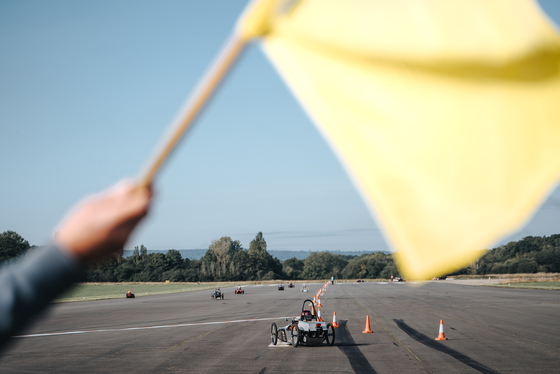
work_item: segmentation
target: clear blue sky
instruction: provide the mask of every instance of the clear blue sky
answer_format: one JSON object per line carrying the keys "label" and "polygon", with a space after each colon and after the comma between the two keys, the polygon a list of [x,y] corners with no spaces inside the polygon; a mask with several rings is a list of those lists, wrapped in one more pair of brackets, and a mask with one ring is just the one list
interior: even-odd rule
{"label": "clear blue sky", "polygon": [[[32,244],[46,244],[65,212],[84,196],[106,188],[121,179],[138,175],[184,100],[224,42],[246,2],[242,0],[144,1],[0,1],[0,232],[7,230],[17,231]],[[257,45],[252,44],[161,174],[156,185],[157,196],[150,216],[130,241],[126,249],[142,244],[151,249],[182,249],[207,248],[212,239],[228,236],[241,241],[245,248],[258,231],[262,231],[271,250],[389,250],[379,229],[333,153],[288,90]],[[503,241],[516,240],[528,235],[547,235],[560,233],[560,192],[557,188],[524,228]],[[560,21],[560,2],[550,0],[539,2],[555,22]]]}

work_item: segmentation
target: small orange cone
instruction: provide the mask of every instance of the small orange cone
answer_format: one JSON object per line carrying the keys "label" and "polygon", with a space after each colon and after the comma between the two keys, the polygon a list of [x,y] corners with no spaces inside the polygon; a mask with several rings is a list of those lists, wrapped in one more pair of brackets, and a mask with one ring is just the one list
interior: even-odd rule
{"label": "small orange cone", "polygon": [[333,312],[333,321],[332,326],[336,328],[340,327],[339,326],[337,322],[336,313],[337,312]]}
{"label": "small orange cone", "polygon": [[444,320],[440,320],[440,324],[438,337],[434,340],[448,340],[445,336],[444,332],[443,321]]}
{"label": "small orange cone", "polygon": [[319,308],[318,312],[318,316],[317,320],[321,322],[323,322],[321,315],[321,311]]}
{"label": "small orange cone", "polygon": [[318,302],[317,307],[320,308],[322,307],[320,299],[318,299]]}
{"label": "small orange cone", "polygon": [[364,329],[363,333],[373,333],[373,332],[370,327],[370,322],[369,315],[367,315],[365,330]]}

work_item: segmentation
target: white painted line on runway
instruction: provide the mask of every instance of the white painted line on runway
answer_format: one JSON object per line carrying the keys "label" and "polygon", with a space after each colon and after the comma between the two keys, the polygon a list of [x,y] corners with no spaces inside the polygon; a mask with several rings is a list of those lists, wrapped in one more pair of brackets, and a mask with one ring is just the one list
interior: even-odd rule
{"label": "white painted line on runway", "polygon": [[274,348],[279,348],[288,347],[292,347],[292,344],[283,342],[278,341],[280,342],[277,342],[277,345],[273,345],[272,343],[267,347]]}
{"label": "white painted line on runway", "polygon": [[361,283],[354,282],[356,283],[335,283],[335,286],[346,285],[363,285],[380,284],[388,284],[388,282],[359,282]]}
{"label": "white painted line on runway", "polygon": [[284,317],[262,318],[258,319],[236,320],[228,321],[210,322],[192,323],[169,325],[149,326],[128,328],[112,329],[87,330],[79,331],[61,332],[51,333],[35,334],[15,336],[13,337],[15,338],[46,337],[47,336],[71,335],[76,334],[95,333],[102,332],[113,332],[128,331],[148,329],[155,329],[177,327],[197,326],[204,325],[226,324],[233,323],[249,322],[293,318],[293,316],[289,317]]}

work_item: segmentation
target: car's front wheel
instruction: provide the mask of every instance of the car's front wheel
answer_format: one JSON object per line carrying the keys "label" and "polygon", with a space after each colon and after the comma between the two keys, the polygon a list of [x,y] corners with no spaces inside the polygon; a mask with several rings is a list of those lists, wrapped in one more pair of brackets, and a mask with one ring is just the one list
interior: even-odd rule
{"label": "car's front wheel", "polygon": [[271,326],[271,339],[272,345],[276,345],[277,344],[278,336],[278,331],[276,323],[273,322]]}
{"label": "car's front wheel", "polygon": [[326,338],[325,338],[328,345],[331,346],[334,344],[335,338],[335,332],[334,328],[331,323],[328,323],[327,326],[327,333]]}

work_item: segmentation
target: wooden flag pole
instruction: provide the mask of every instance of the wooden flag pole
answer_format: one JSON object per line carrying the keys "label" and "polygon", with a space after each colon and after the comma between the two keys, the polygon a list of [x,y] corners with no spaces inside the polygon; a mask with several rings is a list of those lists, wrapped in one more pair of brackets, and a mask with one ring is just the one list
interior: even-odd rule
{"label": "wooden flag pole", "polygon": [[145,171],[141,177],[139,187],[144,188],[150,186],[155,176],[203,107],[208,101],[211,96],[222,81],[224,77],[242,51],[247,39],[240,37],[234,32],[220,53],[210,69],[205,75],[184,105],[176,118],[172,123],[170,127],[170,132],[149,163]]}

